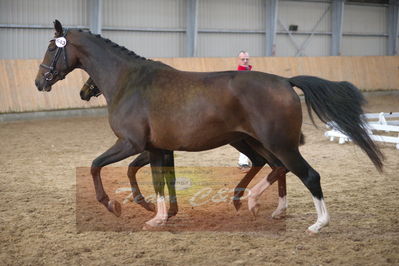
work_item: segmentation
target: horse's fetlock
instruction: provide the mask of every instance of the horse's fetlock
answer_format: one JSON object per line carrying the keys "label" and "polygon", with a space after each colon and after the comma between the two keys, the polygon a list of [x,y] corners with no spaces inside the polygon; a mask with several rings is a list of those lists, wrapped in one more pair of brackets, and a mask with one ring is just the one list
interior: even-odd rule
{"label": "horse's fetlock", "polygon": [[97,201],[105,205],[108,205],[109,199],[110,198],[106,195],[101,197],[100,196],[96,196]]}

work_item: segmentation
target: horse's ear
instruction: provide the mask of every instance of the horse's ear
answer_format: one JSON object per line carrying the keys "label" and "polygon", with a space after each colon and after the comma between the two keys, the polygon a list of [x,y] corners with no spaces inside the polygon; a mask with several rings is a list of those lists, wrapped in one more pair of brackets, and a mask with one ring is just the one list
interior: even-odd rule
{"label": "horse's ear", "polygon": [[60,21],[56,20],[54,22],[54,28],[56,32],[55,31],[56,36],[63,36],[63,29],[61,24]]}

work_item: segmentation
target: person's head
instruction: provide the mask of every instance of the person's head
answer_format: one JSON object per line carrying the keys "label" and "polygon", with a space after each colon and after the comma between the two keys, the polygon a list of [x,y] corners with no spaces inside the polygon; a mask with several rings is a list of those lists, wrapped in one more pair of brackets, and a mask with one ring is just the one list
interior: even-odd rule
{"label": "person's head", "polygon": [[249,53],[245,51],[240,51],[238,55],[238,64],[242,66],[248,66],[249,64]]}

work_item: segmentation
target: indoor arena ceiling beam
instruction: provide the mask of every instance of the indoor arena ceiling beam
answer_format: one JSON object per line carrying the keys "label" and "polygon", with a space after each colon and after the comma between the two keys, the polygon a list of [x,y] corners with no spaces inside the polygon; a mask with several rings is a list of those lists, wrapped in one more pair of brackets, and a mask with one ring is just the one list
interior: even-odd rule
{"label": "indoor arena ceiling beam", "polygon": [[102,14],[103,4],[103,0],[88,0],[89,6],[88,10],[89,16],[89,24],[90,22],[89,28],[92,33],[97,34],[101,34],[102,30]]}
{"label": "indoor arena ceiling beam", "polygon": [[296,51],[300,51],[300,47],[297,43],[294,36],[293,36],[291,32],[285,24],[279,19],[277,19],[277,20],[281,27],[283,27],[284,31],[288,34],[289,38],[294,46],[295,46],[296,50]]}
{"label": "indoor arena ceiling beam", "polygon": [[265,2],[266,18],[266,30],[265,34],[266,38],[266,56],[275,56],[275,50],[276,30],[277,26],[278,8],[278,0],[264,0]]}
{"label": "indoor arena ceiling beam", "polygon": [[189,57],[195,57],[196,55],[197,42],[198,30],[198,0],[186,0],[187,2],[187,8],[186,17],[187,21],[186,34],[186,56]]}
{"label": "indoor arena ceiling beam", "polygon": [[[299,45],[297,42],[295,37],[293,36],[294,32],[290,31],[288,27],[279,19],[277,19],[278,22],[284,30],[288,35],[293,45],[294,45],[296,49],[295,56],[305,56],[304,52],[306,48],[309,44],[311,39],[313,36],[318,34],[316,31],[317,27],[319,26],[321,22],[329,11],[331,7],[329,6],[320,17],[313,27],[311,31],[305,34],[309,36]],[[296,35],[299,32],[295,32]],[[280,33],[282,32],[277,32]]]}
{"label": "indoor arena ceiling beam", "polygon": [[398,13],[399,5],[397,1],[398,0],[391,0],[389,1],[388,12],[388,42],[388,55],[396,55],[397,53],[398,28]]}
{"label": "indoor arena ceiling beam", "polygon": [[331,19],[332,31],[331,46],[331,50],[330,55],[333,56],[337,56],[341,55],[342,34],[343,16],[344,10],[345,0],[333,0],[331,3]]}
{"label": "indoor arena ceiling beam", "polygon": [[302,44],[299,49],[295,55],[296,56],[300,55],[306,49],[310,42],[310,41],[315,34],[317,28],[320,24],[321,22],[329,11],[330,9],[330,5],[324,12],[317,22],[316,23],[311,30],[311,33],[307,38]]}

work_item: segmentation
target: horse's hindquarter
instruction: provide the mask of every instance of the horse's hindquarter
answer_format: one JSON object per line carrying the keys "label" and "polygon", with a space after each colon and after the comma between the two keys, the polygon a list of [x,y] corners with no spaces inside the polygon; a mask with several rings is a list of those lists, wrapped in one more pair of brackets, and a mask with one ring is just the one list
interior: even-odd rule
{"label": "horse's hindquarter", "polygon": [[272,146],[291,145],[299,142],[300,134],[300,130],[302,122],[302,112],[299,98],[289,83],[286,78],[260,72],[252,72],[245,75],[237,77],[236,81],[234,85],[238,89],[234,90],[239,93],[240,103],[242,107],[248,114],[247,118],[254,132],[254,137],[264,143],[270,144],[269,149]]}

